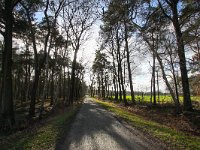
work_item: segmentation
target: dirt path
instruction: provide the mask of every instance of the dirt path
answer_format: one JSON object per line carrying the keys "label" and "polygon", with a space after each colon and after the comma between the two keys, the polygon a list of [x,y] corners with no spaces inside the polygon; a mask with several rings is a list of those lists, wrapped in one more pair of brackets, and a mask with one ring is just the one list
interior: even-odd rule
{"label": "dirt path", "polygon": [[157,144],[156,142],[149,139],[142,133],[126,124],[120,122],[109,112],[94,102],[90,98],[86,98],[83,105],[80,110],[76,117],[74,122],[62,145],[60,145],[58,149],[63,150],[120,150],[132,150],[157,149],[161,150],[162,149],[166,149],[161,144]]}

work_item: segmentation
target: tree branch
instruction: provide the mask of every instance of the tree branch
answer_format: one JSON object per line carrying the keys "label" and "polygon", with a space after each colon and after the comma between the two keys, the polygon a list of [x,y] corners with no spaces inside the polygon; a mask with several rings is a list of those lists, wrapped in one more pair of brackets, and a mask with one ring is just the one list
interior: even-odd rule
{"label": "tree branch", "polygon": [[[160,1],[161,0],[158,0],[159,6],[160,7],[162,11],[165,16],[166,17],[170,20],[173,21],[171,17],[166,13]],[[169,4],[168,3],[168,5],[169,5]]]}
{"label": "tree branch", "polygon": [[13,8],[20,2],[23,0],[13,0]]}

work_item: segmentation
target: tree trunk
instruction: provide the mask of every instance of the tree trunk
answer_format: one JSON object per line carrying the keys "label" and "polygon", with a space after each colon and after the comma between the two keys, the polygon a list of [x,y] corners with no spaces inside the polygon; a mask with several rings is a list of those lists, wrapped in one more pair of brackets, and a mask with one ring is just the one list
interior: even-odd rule
{"label": "tree trunk", "polygon": [[117,76],[119,80],[119,77],[116,70],[115,60],[114,51],[114,47],[113,40],[111,41],[112,43],[112,54],[111,52],[113,59],[113,63],[112,61],[113,65],[113,72],[114,76],[113,74],[114,78],[113,76],[113,81],[115,93],[115,101],[118,101],[118,94],[119,94],[117,82]]}
{"label": "tree trunk", "polygon": [[127,105],[128,104],[126,98],[126,92],[124,86],[123,80],[122,67],[121,61],[120,46],[119,39],[118,30],[116,35],[117,43],[117,48],[118,62],[118,71],[120,78],[121,84],[123,95],[123,100],[125,105]]}
{"label": "tree trunk", "polygon": [[171,95],[176,107],[176,110],[179,114],[180,110],[180,105],[178,100],[177,100],[175,95],[171,87],[171,85],[170,85],[165,73],[164,67],[162,61],[162,60],[157,52],[158,51],[154,51],[154,47],[148,40],[144,35],[143,37],[145,41],[146,41],[150,48],[150,49],[157,59],[159,64],[161,68],[163,80],[165,81],[166,85],[168,88],[170,92],[170,96]]}
{"label": "tree trunk", "polygon": [[165,73],[163,64],[161,59],[159,55],[156,53],[156,56],[158,61],[161,68],[163,78],[170,92],[170,96],[171,95],[173,100],[175,104],[177,113],[181,112],[180,111],[180,104],[174,93],[168,80]]}
{"label": "tree trunk", "polygon": [[160,100],[160,96],[159,83],[159,79],[158,81],[159,78],[158,71],[156,71],[157,73],[157,91],[158,101],[159,104]]}
{"label": "tree trunk", "polygon": [[75,76],[76,62],[78,50],[80,48],[76,48],[75,52],[74,53],[74,58],[72,64],[71,80],[70,90],[70,94],[69,99],[70,97],[69,102],[70,100],[70,105],[72,105],[74,100],[74,92],[75,88],[74,90],[75,86]]}
{"label": "tree trunk", "polygon": [[3,3],[5,3],[5,35],[4,39],[5,43],[5,47],[3,55],[3,65],[2,69],[3,73],[3,79],[2,96],[1,113],[4,120],[9,122],[12,125],[14,125],[15,121],[14,112],[13,100],[12,81],[12,38],[13,20],[13,15],[12,13],[13,9],[13,5],[12,0],[7,0]]}
{"label": "tree trunk", "polygon": [[38,85],[39,78],[40,74],[38,69],[36,69],[35,72],[35,77],[34,77],[32,89],[31,94],[31,99],[29,111],[29,115],[31,118],[35,116],[35,111],[36,97]]}
{"label": "tree trunk", "polygon": [[67,101],[66,100],[66,76],[65,67],[63,67],[63,102]]}
{"label": "tree trunk", "polygon": [[175,89],[176,97],[176,98],[179,103],[179,98],[178,85],[175,72],[174,63],[172,59],[172,49],[170,53],[169,51],[170,59],[170,65],[171,63],[173,77]]}
{"label": "tree trunk", "polygon": [[186,64],[185,52],[183,38],[182,33],[179,22],[178,17],[177,3],[176,2],[172,2],[173,4],[171,8],[172,8],[173,17],[172,19],[174,28],[175,28],[176,37],[177,41],[178,51],[179,61],[181,73],[182,86],[183,94],[183,102],[184,110],[189,111],[190,111],[192,110],[192,106],[190,94],[189,82],[188,78],[188,74]]}
{"label": "tree trunk", "polygon": [[50,89],[51,97],[51,101],[50,105],[52,106],[54,101],[54,68],[52,68],[51,81],[51,91]]}
{"label": "tree trunk", "polygon": [[151,93],[150,102],[152,105],[153,92],[153,72],[152,70],[151,81]]}
{"label": "tree trunk", "polygon": [[155,69],[156,69],[155,66],[155,62],[156,58],[155,57],[155,53],[157,53],[157,49],[155,49],[155,47],[154,34],[152,31],[152,36],[151,37],[153,42],[152,46],[153,60],[152,76],[153,80],[152,79],[153,89],[153,105],[156,105],[156,84]]}
{"label": "tree trunk", "polygon": [[22,4],[22,5],[24,8],[26,12],[26,14],[30,28],[31,35],[31,39],[33,47],[34,53],[34,61],[35,76],[33,82],[31,93],[31,99],[29,111],[29,116],[31,119],[34,115],[35,117],[35,108],[36,98],[36,94],[38,86],[38,83],[40,75],[40,71],[38,59],[37,49],[36,44],[35,33],[32,23],[32,21],[29,10]]}
{"label": "tree trunk", "polygon": [[130,55],[128,41],[128,33],[127,26],[126,22],[124,22],[125,30],[125,41],[126,49],[125,47],[126,51],[127,57],[128,73],[129,79],[130,84],[131,96],[132,103],[135,104],[135,97],[133,88],[132,75],[131,70],[130,59]]}

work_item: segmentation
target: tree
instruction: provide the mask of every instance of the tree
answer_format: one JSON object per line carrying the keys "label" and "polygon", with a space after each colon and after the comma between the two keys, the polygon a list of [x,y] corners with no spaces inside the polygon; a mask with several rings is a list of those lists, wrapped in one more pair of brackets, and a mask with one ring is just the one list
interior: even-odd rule
{"label": "tree", "polygon": [[33,18],[35,11],[41,7],[42,2],[41,0],[37,0],[35,1],[23,1],[20,3],[22,6],[22,11],[24,11],[25,17],[28,23],[30,30],[30,35],[33,48],[34,54],[34,79],[31,92],[31,100],[30,104],[29,113],[30,118],[34,117],[35,115],[35,110],[36,96],[38,85],[39,80],[41,72],[41,69],[45,61],[45,57],[46,55],[41,59],[39,59],[39,56],[37,48],[36,31],[36,27],[34,23],[33,25]]}
{"label": "tree", "polygon": [[2,94],[2,98],[1,103],[2,101],[1,108],[2,106],[1,111],[2,116],[6,124],[6,122],[11,125],[14,125],[15,121],[13,104],[13,100],[12,81],[12,46],[13,20],[13,11],[14,7],[18,4],[20,0],[15,1],[11,0],[5,0],[4,3],[5,7],[4,14],[5,26],[4,41],[5,45],[4,46],[2,70],[3,70],[3,75]]}
{"label": "tree", "polygon": [[64,13],[64,15],[62,16],[64,23],[65,28],[68,28],[67,32],[67,36],[69,36],[69,40],[70,39],[73,51],[74,51],[72,64],[71,77],[70,82],[71,80],[70,89],[69,104],[73,104],[74,99],[75,83],[75,76],[77,57],[78,52],[80,49],[80,45],[81,47],[82,42],[86,40],[85,37],[86,31],[88,31],[95,21],[97,16],[95,15],[96,13],[96,5],[97,5],[95,1],[80,0],[78,1],[70,1],[72,2],[68,3],[68,7],[65,7],[63,11]]}
{"label": "tree", "polygon": [[103,53],[99,50],[97,50],[95,55],[95,59],[93,63],[92,70],[93,68],[93,73],[96,74],[98,82],[98,87],[100,96],[104,98],[105,98],[106,94],[106,81],[105,83],[107,69],[109,68],[110,63],[107,59],[107,55],[104,53]]}
{"label": "tree", "polygon": [[[179,10],[178,9],[178,2],[179,4],[180,0],[164,0],[164,1],[170,10],[171,12],[171,14],[167,14],[167,12],[164,7],[164,3],[163,5],[160,0],[158,0],[159,6],[165,16],[166,17],[171,21],[174,27],[175,32],[176,36],[177,45],[178,49],[179,62],[181,73],[182,85],[184,101],[184,110],[192,110],[192,105],[190,95],[190,91],[188,77],[188,73],[186,65],[185,50],[185,46],[183,36],[183,34],[181,30],[181,23],[179,19],[181,17],[179,13],[181,11]],[[187,14],[183,12],[182,16]],[[189,15],[188,13],[187,17]],[[186,6],[185,8],[187,8]]]}

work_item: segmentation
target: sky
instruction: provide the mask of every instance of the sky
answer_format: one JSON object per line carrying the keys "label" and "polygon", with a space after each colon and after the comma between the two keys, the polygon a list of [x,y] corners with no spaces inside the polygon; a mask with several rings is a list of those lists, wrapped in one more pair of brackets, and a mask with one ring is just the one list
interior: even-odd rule
{"label": "sky", "polygon": [[[78,60],[82,62],[85,68],[86,73],[85,74],[85,80],[88,86],[91,82],[91,79],[90,79],[92,75],[91,69],[93,62],[95,58],[95,52],[98,48],[98,41],[99,37],[100,25],[103,23],[99,20],[95,22],[95,23],[88,32],[89,38],[80,48],[80,50],[78,53]],[[145,57],[141,57],[135,56],[139,59],[136,61],[136,65],[138,65],[138,66],[135,72],[133,70],[133,77],[132,75],[133,80],[133,84],[135,91],[141,91],[145,92],[150,91],[151,79],[151,74],[149,60],[150,58],[151,60],[150,56],[146,55]],[[160,90],[164,92],[166,91],[166,87],[162,79],[159,76]],[[36,16],[36,17],[39,22],[42,18],[43,13],[37,13]],[[127,91],[129,91],[129,86],[127,86]],[[137,54],[135,55],[139,55],[141,54]]]}
{"label": "sky", "polygon": [[[101,22],[98,21],[98,22],[93,25],[90,31],[90,38],[83,46],[81,50],[78,54],[79,56],[79,58],[84,58],[84,62],[88,65],[85,66],[86,69],[85,80],[88,85],[91,83],[91,78],[90,80],[91,74],[91,70],[90,72],[95,56],[95,50],[99,49],[98,48],[98,42],[100,27]],[[133,77],[132,75],[133,80],[133,84],[135,91],[141,91],[146,92],[150,91],[151,79],[151,74],[149,61],[150,57],[150,55],[147,55],[143,57],[135,56],[139,59],[135,62],[137,66],[138,64],[137,70],[136,68],[135,73],[133,70]],[[159,77],[160,91],[164,92],[166,91],[166,87],[159,74]],[[129,91],[129,87],[127,87],[127,91]],[[137,54],[135,55],[139,55],[141,54]]]}
{"label": "sky", "polygon": [[[92,75],[91,69],[93,62],[95,58],[95,52],[98,48],[98,39],[99,37],[100,25],[103,23],[99,20],[97,20],[93,26],[92,26],[90,31],[88,33],[89,36],[89,40],[84,43],[80,48],[80,50],[78,53],[78,58],[84,65],[86,73],[85,74],[85,80],[88,86],[91,82],[91,79],[90,79]],[[150,56],[147,56],[142,58],[138,57],[139,59],[136,65],[138,65],[138,67],[136,70],[136,72],[132,71],[134,72],[132,78],[133,78],[134,88],[137,91],[141,91],[145,92],[150,91],[151,79],[151,74],[149,62]],[[162,79],[160,78],[159,77],[160,86],[160,90],[164,92],[166,91],[166,87]],[[38,12],[36,15],[37,20],[40,21],[42,18],[43,17],[43,13],[42,12]],[[127,91],[129,91],[129,85],[127,88]]]}
{"label": "sky", "polygon": [[[94,60],[95,56],[95,52],[98,48],[98,42],[100,27],[101,21],[97,21],[92,27],[90,31],[88,32],[89,38],[89,40],[84,43],[81,48],[81,49],[78,54],[78,59],[83,63],[86,70],[85,79],[85,80],[88,85],[92,82],[90,80],[91,74],[91,70],[92,64]],[[135,72],[133,70],[133,77],[132,75],[133,80],[133,84],[135,91],[141,91],[145,92],[150,91],[150,85],[151,77],[150,66],[148,60],[149,60],[149,56],[145,56],[147,57],[139,58],[139,59],[136,65],[138,65],[138,66]],[[159,78],[160,86],[161,91],[165,91],[166,88],[161,78]],[[35,17],[36,17],[39,22],[42,19],[43,15],[43,13],[37,13]],[[127,91],[129,91],[129,89],[127,86]],[[1,40],[3,38],[1,37],[0,37]]]}

